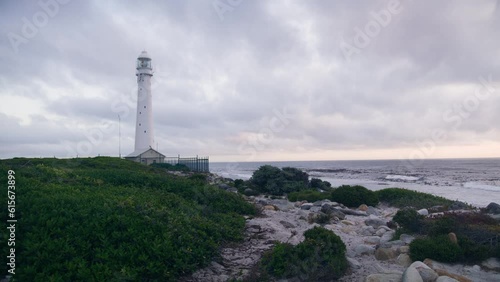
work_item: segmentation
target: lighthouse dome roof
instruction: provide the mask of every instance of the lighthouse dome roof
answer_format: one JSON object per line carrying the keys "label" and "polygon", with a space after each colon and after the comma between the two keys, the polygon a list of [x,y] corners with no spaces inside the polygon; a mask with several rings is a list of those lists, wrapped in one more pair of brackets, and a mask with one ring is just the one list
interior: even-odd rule
{"label": "lighthouse dome roof", "polygon": [[138,58],[139,59],[147,59],[151,60],[151,58],[147,52],[146,51],[142,51]]}

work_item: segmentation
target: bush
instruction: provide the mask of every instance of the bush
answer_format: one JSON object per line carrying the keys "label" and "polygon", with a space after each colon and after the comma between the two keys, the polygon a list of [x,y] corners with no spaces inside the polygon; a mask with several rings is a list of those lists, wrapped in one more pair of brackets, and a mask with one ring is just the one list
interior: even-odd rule
{"label": "bush", "polygon": [[[0,160],[0,171],[15,170],[18,189],[16,193],[16,214],[21,223],[16,231],[16,242],[23,242],[16,247],[17,265],[15,279],[21,281],[175,281],[181,277],[207,265],[217,253],[220,247],[227,242],[243,239],[245,221],[242,215],[255,213],[255,208],[236,194],[226,192],[197,180],[158,172],[158,169],[122,159],[101,157],[97,158],[64,160],[50,159],[24,159]],[[0,218],[7,218],[7,209],[0,209]],[[1,244],[0,253],[7,253],[8,244]],[[6,174],[0,175],[0,182],[7,183]],[[7,193],[1,193],[0,200],[6,202]],[[0,263],[6,265],[6,256],[1,256]],[[7,274],[5,266],[1,274]],[[6,229],[5,220],[1,229]]]}
{"label": "bush", "polygon": [[313,202],[321,200],[328,199],[332,196],[331,195],[330,193],[316,191],[314,190],[302,190],[304,191],[294,192],[288,194],[288,200],[294,202],[298,201],[302,201],[304,200],[309,202]]}
{"label": "bush", "polygon": [[310,181],[309,186],[310,188],[324,190],[329,190],[331,189],[331,185],[328,181],[324,181],[320,179],[316,178],[312,178]]}
{"label": "bush", "polygon": [[342,185],[332,191],[331,196],[332,194],[332,200],[343,204],[349,207],[357,207],[362,204],[365,204],[371,206],[376,206],[379,202],[378,197],[376,193],[362,186],[356,185],[357,186]]}
{"label": "bush", "polygon": [[461,260],[463,256],[463,252],[460,246],[450,241],[447,235],[440,235],[442,236],[431,237],[419,239],[416,239],[410,243],[410,256],[413,261],[422,261],[427,258],[430,258],[442,262],[457,262]]}
{"label": "bush", "polygon": [[152,167],[165,169],[169,171],[181,171],[186,172],[190,171],[190,168],[187,166],[183,164],[177,164],[173,165],[168,163],[154,163],[150,165]]}
{"label": "bush", "polygon": [[419,214],[418,213],[415,209],[409,208],[405,208],[397,211],[396,215],[393,217],[393,221],[397,222],[402,228],[409,230],[413,232],[418,233],[421,229],[423,225],[423,219],[424,217]]}
{"label": "bush", "polygon": [[297,277],[302,281],[327,281],[339,279],[345,272],[348,266],[345,255],[346,247],[340,238],[332,232],[321,227],[317,227],[307,230],[304,234],[305,240],[294,247],[290,244],[286,243],[279,243],[269,252],[265,253],[261,261],[261,267],[265,273],[278,278],[286,278]]}
{"label": "bush", "polygon": [[413,207],[416,209],[429,208],[433,206],[439,206],[437,205],[447,206],[451,205],[453,201],[440,197],[420,192],[405,189],[397,188],[389,188],[375,191],[380,201],[385,202],[392,206],[400,208],[407,207]]}
{"label": "bush", "polygon": [[279,196],[288,193],[307,189],[308,183],[308,175],[306,173],[294,168],[285,168],[281,169],[268,165],[259,167],[259,169],[255,171],[249,181],[254,185],[259,192],[266,193]]}

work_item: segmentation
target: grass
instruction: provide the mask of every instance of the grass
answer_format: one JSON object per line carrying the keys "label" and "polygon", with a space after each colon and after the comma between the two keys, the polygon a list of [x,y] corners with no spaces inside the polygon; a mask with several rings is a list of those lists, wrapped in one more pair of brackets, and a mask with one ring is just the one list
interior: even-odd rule
{"label": "grass", "polygon": [[400,208],[407,207],[413,207],[416,209],[429,208],[433,206],[443,206],[447,207],[454,202],[445,198],[424,193],[405,189],[397,188],[388,188],[380,190],[374,192],[378,195],[379,200],[388,204],[392,206]]}
{"label": "grass", "polygon": [[[116,158],[99,157],[88,159],[29,159],[19,158],[0,161],[0,181],[7,184],[7,170],[15,170],[16,184],[15,196],[17,225],[16,230],[16,270],[15,279],[21,281],[139,281],[174,281],[208,264],[213,258],[223,243],[242,240],[245,221],[242,215],[255,213],[255,209],[239,196],[208,185],[199,178],[189,179],[168,174],[161,168],[155,168]],[[1,228],[6,231],[7,208],[1,208],[0,215],[3,220]],[[7,255],[1,255],[0,262],[3,266],[2,275],[7,274]],[[1,254],[8,254],[7,244],[1,244]],[[0,201],[7,203],[7,193],[2,193]],[[6,242],[8,234],[2,231],[2,241]]]}

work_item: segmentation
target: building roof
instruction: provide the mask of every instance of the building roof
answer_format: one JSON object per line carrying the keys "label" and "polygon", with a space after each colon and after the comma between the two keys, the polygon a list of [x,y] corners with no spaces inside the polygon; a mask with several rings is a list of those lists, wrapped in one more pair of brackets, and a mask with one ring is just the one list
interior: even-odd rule
{"label": "building roof", "polygon": [[151,58],[145,50],[143,51],[142,51],[138,58],[140,59],[143,58],[151,60]]}
{"label": "building roof", "polygon": [[166,156],[158,151],[151,148],[146,148],[148,149],[140,149],[133,152],[126,156],[124,157],[126,158],[130,158],[137,157],[151,150],[155,152],[164,157]]}

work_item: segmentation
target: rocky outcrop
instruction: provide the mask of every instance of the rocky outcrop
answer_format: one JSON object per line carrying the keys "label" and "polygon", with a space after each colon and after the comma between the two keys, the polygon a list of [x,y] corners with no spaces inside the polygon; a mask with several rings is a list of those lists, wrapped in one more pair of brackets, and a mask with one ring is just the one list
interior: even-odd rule
{"label": "rocky outcrop", "polygon": [[486,207],[486,212],[492,214],[496,214],[494,215],[500,214],[500,204],[499,204],[492,202]]}

